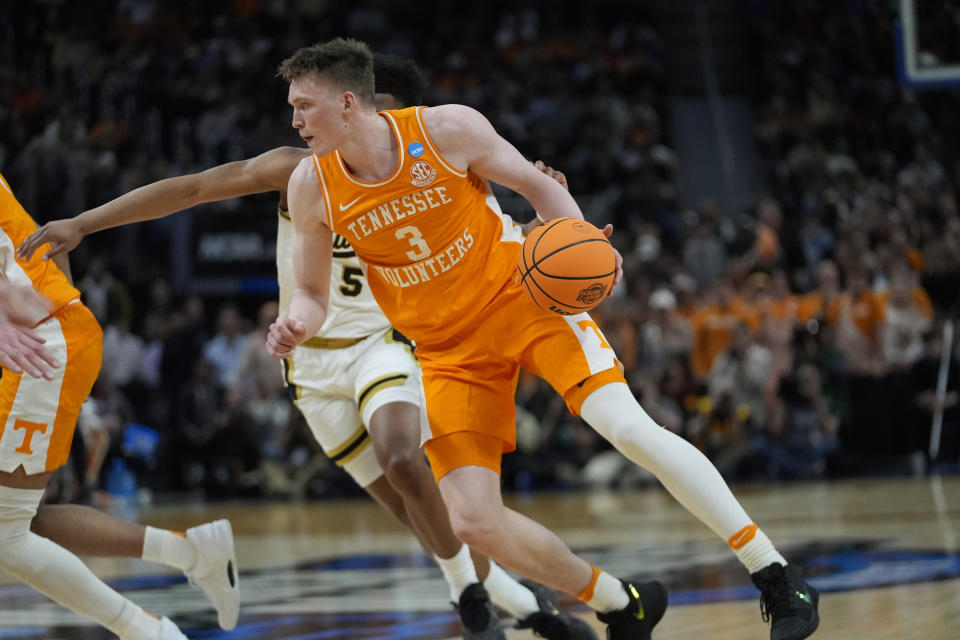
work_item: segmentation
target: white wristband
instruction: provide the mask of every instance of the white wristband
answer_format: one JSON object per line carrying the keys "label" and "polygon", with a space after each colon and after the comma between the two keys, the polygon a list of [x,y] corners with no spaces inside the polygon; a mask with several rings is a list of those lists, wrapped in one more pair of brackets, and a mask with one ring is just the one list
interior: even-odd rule
{"label": "white wristband", "polygon": [[546,224],[547,222],[548,221],[544,219],[539,212],[535,210],[535,212],[536,218],[541,222],[539,223]]}

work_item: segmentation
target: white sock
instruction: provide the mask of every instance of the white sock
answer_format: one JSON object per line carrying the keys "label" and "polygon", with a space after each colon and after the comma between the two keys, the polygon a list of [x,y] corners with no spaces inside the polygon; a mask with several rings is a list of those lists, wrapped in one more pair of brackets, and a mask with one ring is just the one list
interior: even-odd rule
{"label": "white sock", "polygon": [[145,531],[142,558],[145,560],[158,563],[177,568],[185,572],[192,568],[196,562],[196,554],[193,547],[184,535],[165,530],[147,526]]}
{"label": "white sock", "polygon": [[60,604],[97,622],[125,640],[156,640],[160,634],[161,623],[98,579],[79,558],[48,539],[31,533],[30,526],[43,494],[42,490],[14,489],[0,486],[0,550],[0,567]]}
{"label": "white sock", "polygon": [[483,582],[492,602],[520,620],[540,610],[535,594],[505,571],[490,559],[489,563],[490,567],[488,576]]}
{"label": "white sock", "polygon": [[620,580],[601,570],[598,576],[594,589],[594,596],[585,603],[599,613],[606,613],[626,608],[631,602]]}
{"label": "white sock", "polygon": [[624,383],[611,383],[597,389],[586,398],[581,407],[581,415],[593,428],[633,462],[651,471],[671,494],[690,512],[725,540],[753,522],[733,495],[723,478],[706,456],[687,441],[655,423],[639,405]]}
{"label": "white sock", "polygon": [[454,603],[458,603],[461,594],[465,588],[471,584],[479,582],[468,545],[462,545],[459,551],[452,557],[448,559],[435,558],[450,588],[451,598]]}
{"label": "white sock", "polygon": [[741,531],[746,535],[753,533],[752,538],[742,544],[737,544],[732,541],[728,542],[742,563],[751,574],[756,572],[773,563],[779,563],[783,566],[787,566],[787,561],[775,548],[765,533],[753,524]]}
{"label": "white sock", "polygon": [[130,601],[125,599],[124,606],[120,613],[108,627],[112,632],[117,634],[121,640],[155,640],[159,637],[161,621]]}

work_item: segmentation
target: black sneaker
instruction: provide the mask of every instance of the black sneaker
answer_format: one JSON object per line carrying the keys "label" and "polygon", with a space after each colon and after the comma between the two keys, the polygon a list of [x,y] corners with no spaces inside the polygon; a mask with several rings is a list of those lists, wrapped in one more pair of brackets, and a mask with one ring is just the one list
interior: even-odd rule
{"label": "black sneaker", "polygon": [[459,614],[464,630],[463,636],[464,640],[506,640],[505,634],[500,625],[486,590],[480,582],[467,585],[460,597],[459,604],[453,604]]}
{"label": "black sneaker", "polygon": [[596,634],[586,622],[568,613],[559,610],[553,591],[547,587],[526,579],[520,579],[520,583],[535,595],[540,610],[525,617],[516,624],[517,629],[532,629],[535,634],[550,640],[598,640]]}
{"label": "black sneaker", "polygon": [[808,637],[817,629],[819,623],[818,608],[819,595],[816,589],[806,583],[790,565],[784,567],[778,563],[774,563],[751,575],[751,579],[761,592],[760,604],[763,620],[771,622],[770,640],[801,640]]}
{"label": "black sneaker", "polygon": [[632,583],[621,581],[631,602],[625,609],[597,614],[598,619],[607,625],[607,640],[650,640],[652,630],[662,617],[667,607],[668,598],[666,588],[659,582]]}

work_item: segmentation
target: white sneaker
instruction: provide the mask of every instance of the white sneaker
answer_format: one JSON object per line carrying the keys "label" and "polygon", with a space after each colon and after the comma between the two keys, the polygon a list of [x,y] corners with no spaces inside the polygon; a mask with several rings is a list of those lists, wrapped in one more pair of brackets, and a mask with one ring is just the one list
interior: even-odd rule
{"label": "white sneaker", "polygon": [[161,617],[161,626],[159,640],[189,640],[170,619],[166,617]]}
{"label": "white sneaker", "polygon": [[238,577],[232,527],[228,520],[223,519],[190,528],[186,532],[186,537],[196,552],[196,562],[193,568],[185,572],[190,584],[201,589],[206,595],[217,611],[219,624],[222,629],[230,630],[236,627],[239,611]]}

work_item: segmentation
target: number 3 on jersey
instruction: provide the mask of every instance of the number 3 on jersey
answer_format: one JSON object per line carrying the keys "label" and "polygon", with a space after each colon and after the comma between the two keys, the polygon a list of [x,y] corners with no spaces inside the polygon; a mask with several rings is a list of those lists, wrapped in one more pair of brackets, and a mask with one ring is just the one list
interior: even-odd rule
{"label": "number 3 on jersey", "polygon": [[363,283],[362,278],[363,274],[362,269],[345,265],[343,269],[342,279],[344,284],[339,287],[339,292],[345,296],[354,297],[359,295],[362,289]]}
{"label": "number 3 on jersey", "polygon": [[416,262],[428,258],[432,253],[418,228],[414,226],[406,226],[395,230],[395,237],[400,240],[408,239],[409,244],[417,250],[415,251],[407,251],[406,254],[409,259]]}

